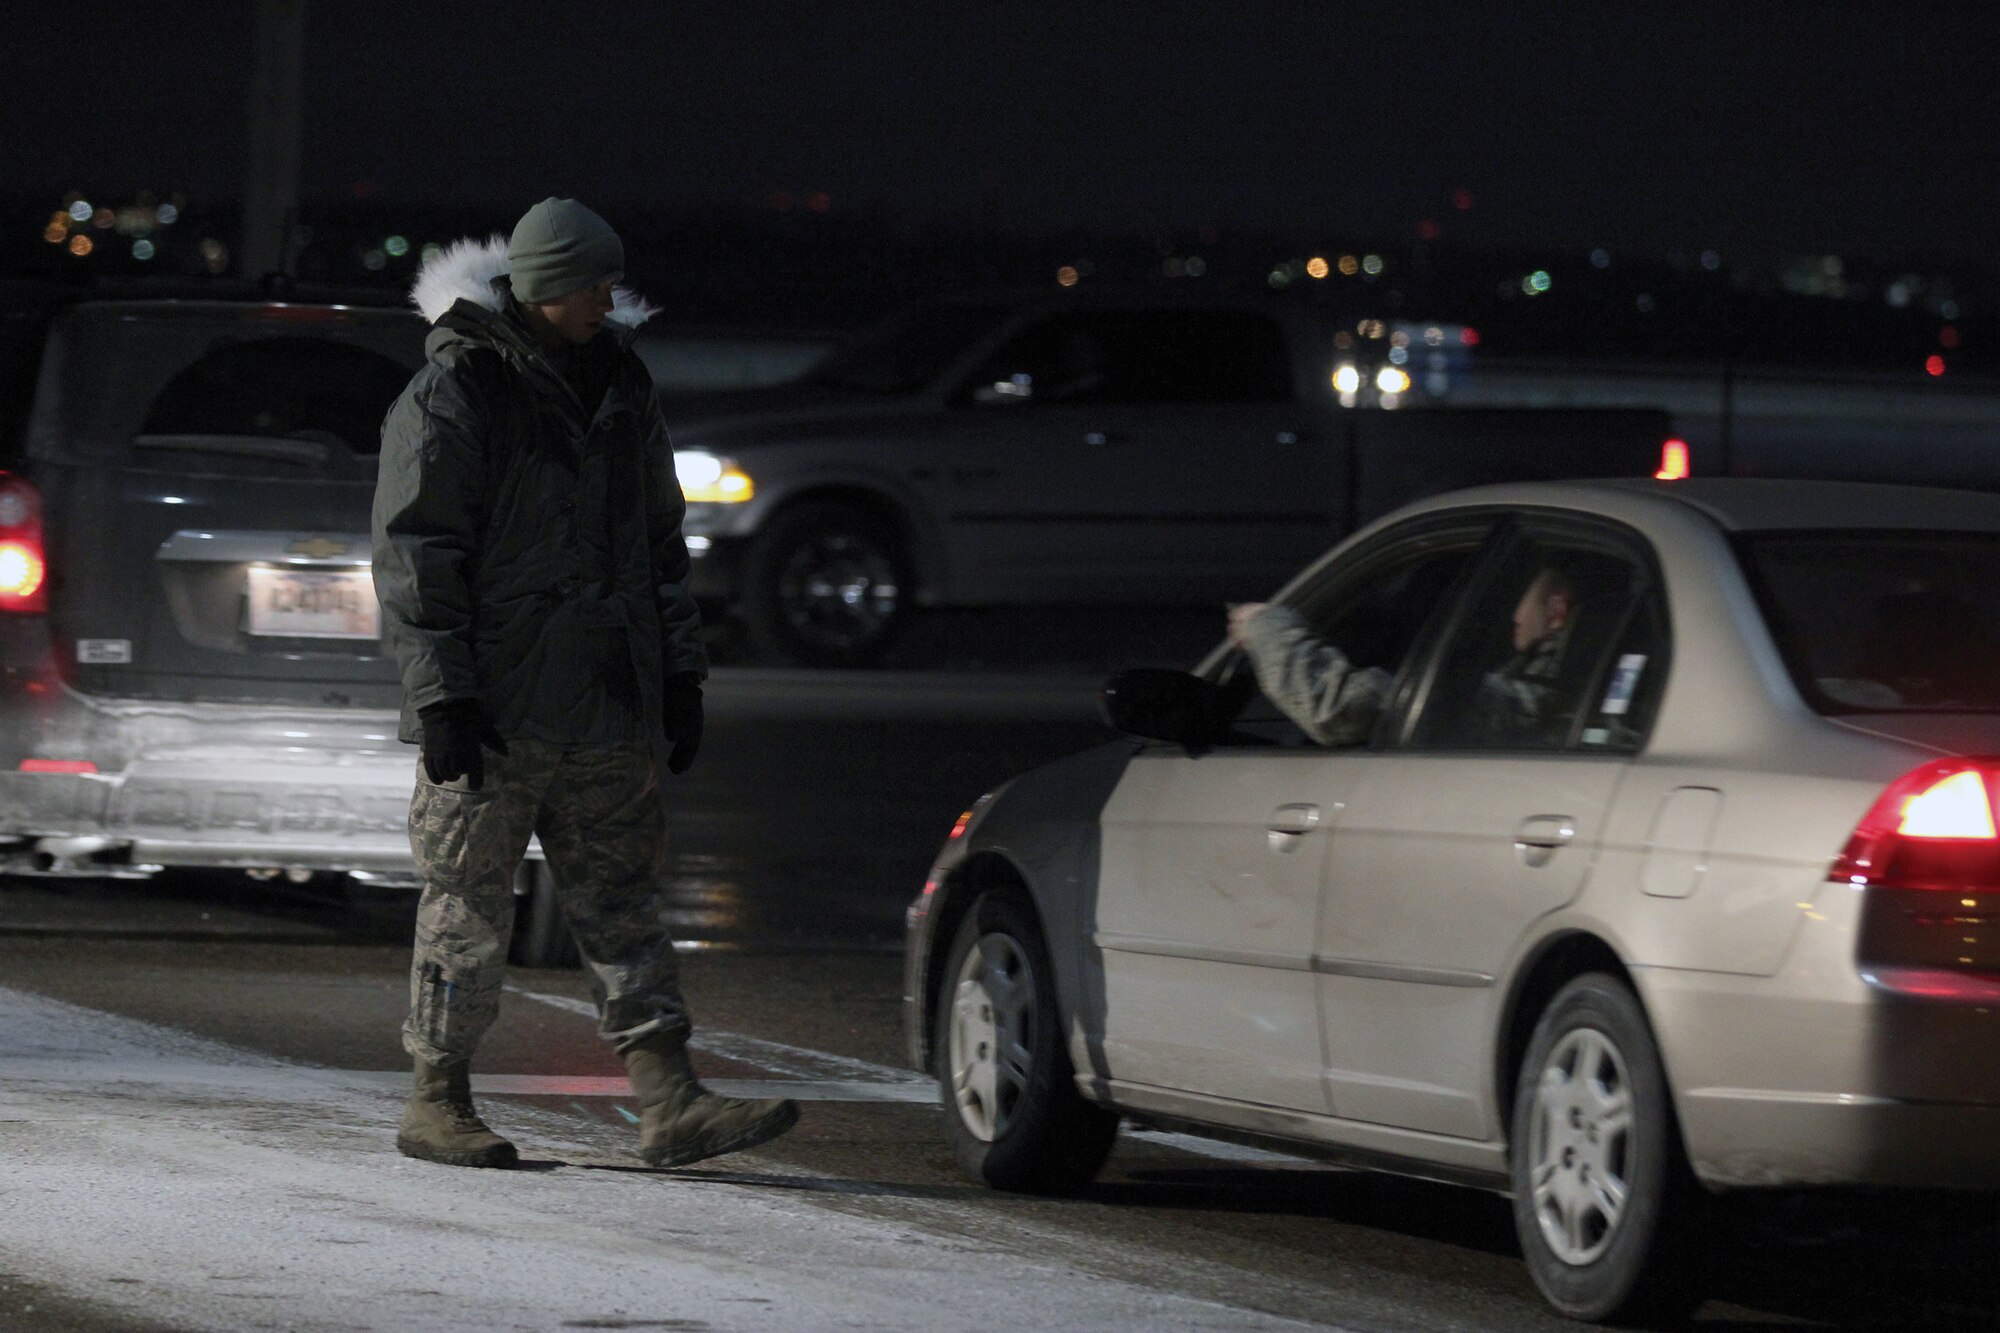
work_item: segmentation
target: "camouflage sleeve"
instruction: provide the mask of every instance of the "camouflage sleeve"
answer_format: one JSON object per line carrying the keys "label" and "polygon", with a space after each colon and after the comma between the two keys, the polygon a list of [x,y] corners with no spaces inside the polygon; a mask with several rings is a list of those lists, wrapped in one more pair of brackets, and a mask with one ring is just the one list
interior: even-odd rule
{"label": "camouflage sleeve", "polygon": [[1338,649],[1316,634],[1296,611],[1274,605],[1251,617],[1245,628],[1245,646],[1259,685],[1268,698],[1318,743],[1332,747],[1365,743],[1386,701],[1392,678],[1379,668],[1356,668]]}
{"label": "camouflage sleeve", "polygon": [[452,698],[475,698],[480,694],[472,643],[473,606],[467,567],[476,554],[485,429],[475,402],[459,375],[432,363],[419,372],[385,418],[371,525],[373,577],[383,615],[383,634],[399,664],[408,705],[413,711]]}
{"label": "camouflage sleeve", "polygon": [[693,671],[705,677],[709,663],[699,636],[701,618],[691,590],[692,567],[682,530],[686,506],[674,467],[673,450],[656,392],[648,393],[645,449],[647,521],[651,566],[661,627],[663,673]]}

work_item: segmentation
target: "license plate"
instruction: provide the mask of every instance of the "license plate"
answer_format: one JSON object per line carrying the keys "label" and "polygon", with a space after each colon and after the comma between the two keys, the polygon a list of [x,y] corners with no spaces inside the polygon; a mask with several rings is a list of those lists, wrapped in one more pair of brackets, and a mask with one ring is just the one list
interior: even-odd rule
{"label": "license plate", "polygon": [[369,571],[301,571],[253,567],[249,570],[248,633],[257,636],[374,640],[380,638],[380,611]]}

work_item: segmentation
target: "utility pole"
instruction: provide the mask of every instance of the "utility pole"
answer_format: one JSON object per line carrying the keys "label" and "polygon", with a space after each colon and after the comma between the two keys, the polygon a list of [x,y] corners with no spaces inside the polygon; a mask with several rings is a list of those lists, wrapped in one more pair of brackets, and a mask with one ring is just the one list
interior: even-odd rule
{"label": "utility pole", "polygon": [[291,235],[297,212],[299,180],[301,96],[305,0],[256,0],[255,45],[249,104],[250,147],[239,272],[254,282],[274,274],[291,276]]}

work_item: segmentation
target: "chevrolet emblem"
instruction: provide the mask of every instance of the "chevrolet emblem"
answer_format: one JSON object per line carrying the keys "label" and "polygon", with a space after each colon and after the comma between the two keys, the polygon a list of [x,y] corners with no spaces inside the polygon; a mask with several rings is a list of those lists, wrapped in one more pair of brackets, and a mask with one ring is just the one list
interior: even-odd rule
{"label": "chevrolet emblem", "polygon": [[339,542],[323,536],[316,536],[294,542],[287,548],[290,553],[313,559],[323,560],[347,553],[350,548],[347,543]]}

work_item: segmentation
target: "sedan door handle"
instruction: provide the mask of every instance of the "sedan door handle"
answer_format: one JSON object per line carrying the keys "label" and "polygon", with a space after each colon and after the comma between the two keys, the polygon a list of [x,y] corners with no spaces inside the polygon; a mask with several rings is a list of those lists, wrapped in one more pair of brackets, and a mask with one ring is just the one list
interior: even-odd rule
{"label": "sedan door handle", "polygon": [[1304,837],[1320,825],[1322,816],[1321,808],[1315,803],[1297,803],[1279,806],[1272,812],[1267,828],[1267,846],[1274,852],[1289,852],[1295,849]]}
{"label": "sedan door handle", "polygon": [[1538,867],[1553,858],[1556,851],[1570,843],[1576,835],[1575,821],[1567,815],[1537,815],[1524,820],[1517,829],[1514,841],[1517,852],[1526,864]]}

